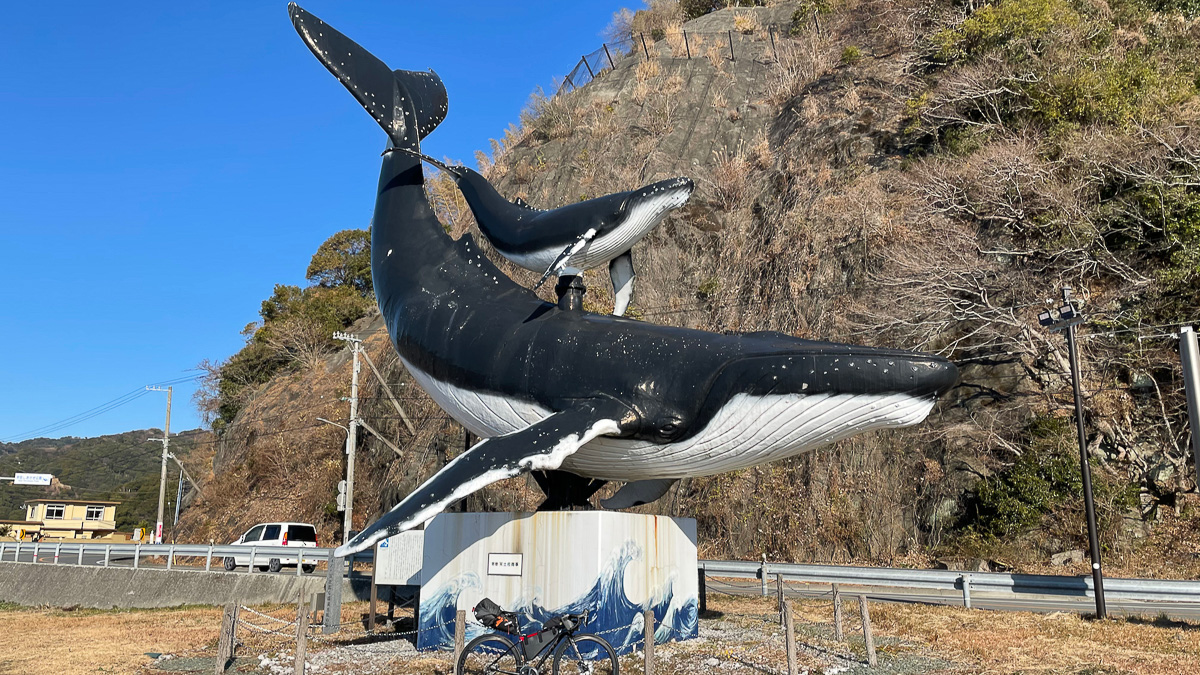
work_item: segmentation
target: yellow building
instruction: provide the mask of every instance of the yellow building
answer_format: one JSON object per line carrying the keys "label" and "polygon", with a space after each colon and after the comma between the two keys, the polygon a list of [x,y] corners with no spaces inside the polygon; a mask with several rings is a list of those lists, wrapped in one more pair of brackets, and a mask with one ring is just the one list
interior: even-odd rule
{"label": "yellow building", "polygon": [[26,531],[27,536],[31,536],[35,532],[40,532],[43,538],[86,539],[103,537],[116,531],[115,509],[121,503],[110,501],[57,499],[39,499],[25,502],[27,525],[17,526]]}

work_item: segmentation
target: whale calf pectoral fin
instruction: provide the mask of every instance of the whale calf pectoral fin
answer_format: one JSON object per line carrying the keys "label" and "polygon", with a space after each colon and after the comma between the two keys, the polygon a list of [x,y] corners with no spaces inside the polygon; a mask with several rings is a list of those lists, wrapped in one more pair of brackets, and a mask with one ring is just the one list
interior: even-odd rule
{"label": "whale calf pectoral fin", "polygon": [[631,300],[633,282],[636,276],[633,264],[631,251],[627,251],[610,261],[609,268],[614,294],[614,307],[613,314],[617,316],[623,316]]}
{"label": "whale calf pectoral fin", "polygon": [[623,485],[611,498],[600,500],[600,504],[606,509],[615,510],[628,508],[653,502],[662,497],[676,483],[678,479],[656,479],[631,482]]}
{"label": "whale calf pectoral fin", "polygon": [[596,401],[589,399],[570,409],[556,413],[537,423],[511,434],[484,440],[453,460],[378,520],[371,524],[346,544],[337,548],[334,554],[341,557],[369,548],[379,540],[412,528],[426,521],[454,502],[490,484],[530,471],[556,470],[564,459],[599,435],[620,433],[620,421],[629,411],[616,401]]}
{"label": "whale calf pectoral fin", "polygon": [[550,265],[534,287],[535,290],[541,287],[550,276],[559,274],[567,265],[570,259],[581,250],[597,235],[597,229],[590,229],[565,248]]}

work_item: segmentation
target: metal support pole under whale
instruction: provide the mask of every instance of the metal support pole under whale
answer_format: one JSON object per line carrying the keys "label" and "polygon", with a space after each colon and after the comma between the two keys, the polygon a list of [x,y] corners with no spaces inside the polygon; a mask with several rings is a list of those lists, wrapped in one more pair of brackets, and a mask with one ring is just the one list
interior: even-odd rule
{"label": "metal support pole under whale", "polygon": [[[379,306],[398,356],[425,391],[454,418],[484,440],[460,455],[336,552],[340,557],[369,547],[377,540],[421,524],[453,502],[489,484],[530,471],[563,470],[587,478],[629,481],[634,491],[654,493],[653,485],[688,476],[710,475],[784,458],[867,430],[916,425],[958,378],[954,365],[935,355],[798,339],[781,333],[717,334],[558,308],[509,280],[484,256],[469,234],[454,242],[447,236],[425,197],[421,160],[404,152],[389,152],[383,157],[372,231],[372,273]],[[355,43],[294,4],[289,7],[294,25],[307,45],[380,124],[394,146],[419,152],[419,142],[445,115],[445,89],[435,74],[393,71]]]}

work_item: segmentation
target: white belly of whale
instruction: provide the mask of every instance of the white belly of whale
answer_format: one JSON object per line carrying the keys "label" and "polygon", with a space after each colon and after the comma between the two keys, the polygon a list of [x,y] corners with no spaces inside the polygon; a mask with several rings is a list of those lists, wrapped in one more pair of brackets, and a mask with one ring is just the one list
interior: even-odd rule
{"label": "white belly of whale", "polygon": [[[564,460],[561,469],[594,478],[631,481],[636,480],[710,475],[742,469],[792,456],[868,430],[911,426],[923,420],[934,406],[935,398],[893,394],[796,394],[761,396],[736,394],[697,435],[675,443],[658,444],[636,439],[598,437]],[[477,436],[485,438],[515,432],[550,416],[553,412],[534,403],[495,394],[475,392],[441,382],[401,359],[423,389],[450,415]]]}

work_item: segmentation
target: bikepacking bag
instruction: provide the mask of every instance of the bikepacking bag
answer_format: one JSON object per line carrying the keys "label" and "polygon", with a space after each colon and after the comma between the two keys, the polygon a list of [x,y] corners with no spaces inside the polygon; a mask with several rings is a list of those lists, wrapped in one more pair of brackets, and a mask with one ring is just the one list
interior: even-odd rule
{"label": "bikepacking bag", "polygon": [[522,641],[522,646],[526,660],[534,659],[546,646],[555,640],[558,632],[557,628],[545,628],[540,631],[531,634],[524,637]]}
{"label": "bikepacking bag", "polygon": [[500,606],[488,598],[484,598],[478,602],[474,610],[475,617],[486,627],[515,635],[518,631],[518,625],[515,613],[503,611]]}

